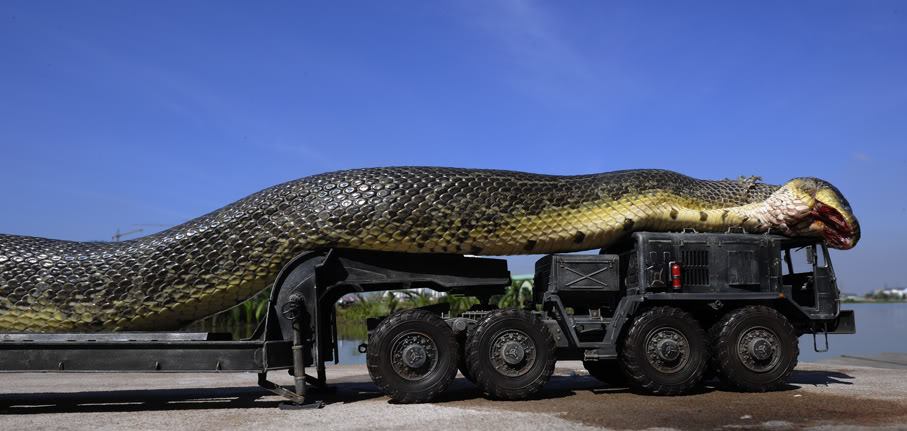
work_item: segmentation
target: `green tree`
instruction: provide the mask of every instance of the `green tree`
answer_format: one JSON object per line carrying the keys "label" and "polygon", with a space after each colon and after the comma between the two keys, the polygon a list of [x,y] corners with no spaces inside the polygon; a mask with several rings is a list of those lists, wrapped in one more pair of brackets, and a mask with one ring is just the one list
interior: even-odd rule
{"label": "green tree", "polygon": [[400,304],[399,298],[397,297],[396,292],[392,291],[387,291],[385,295],[385,305],[387,309],[387,313],[390,314],[395,312]]}
{"label": "green tree", "polygon": [[497,304],[499,308],[522,308],[527,300],[531,300],[533,284],[531,280],[522,279],[511,280],[511,285],[506,289],[504,294],[499,298]]}
{"label": "green tree", "polygon": [[399,293],[406,297],[406,301],[410,303],[414,307],[422,307],[430,305],[434,303],[434,298],[429,294],[421,291],[417,292],[409,291],[401,291],[397,293]]}
{"label": "green tree", "polygon": [[450,315],[454,317],[458,316],[469,309],[473,305],[478,303],[479,301],[475,298],[459,295],[446,294],[439,299],[439,302],[445,302],[450,304]]}

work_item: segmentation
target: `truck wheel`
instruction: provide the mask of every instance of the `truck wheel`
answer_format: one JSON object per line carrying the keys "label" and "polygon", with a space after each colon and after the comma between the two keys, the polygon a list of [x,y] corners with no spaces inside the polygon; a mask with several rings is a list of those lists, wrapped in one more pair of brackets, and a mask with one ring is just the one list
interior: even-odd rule
{"label": "truck wheel", "polygon": [[610,386],[623,387],[627,386],[627,379],[622,370],[618,361],[614,360],[600,360],[596,361],[583,361],[584,368],[589,372],[589,375]]}
{"label": "truck wheel", "polygon": [[784,385],[796,366],[799,353],[798,341],[793,327],[783,315],[773,308],[762,306],[749,306],[728,313],[710,329],[713,363],[722,382],[733,389],[750,392],[763,392],[778,389]]}
{"label": "truck wheel", "polygon": [[696,320],[688,313],[675,307],[658,307],[647,311],[635,319],[624,340],[620,354],[621,367],[632,389],[659,395],[675,395],[687,392],[695,387],[700,381],[708,364],[708,351],[705,332]]}
{"label": "truck wheel", "polygon": [[525,399],[539,392],[548,381],[553,373],[556,357],[556,344],[546,325],[532,312],[516,309],[501,309],[490,313],[472,329],[467,340],[466,350],[468,371],[479,387],[493,398],[512,400]]}
{"label": "truck wheel", "polygon": [[446,389],[456,375],[458,358],[458,346],[450,328],[440,317],[425,310],[412,309],[400,311],[383,320],[373,332],[368,343],[367,358],[367,366],[371,379],[381,391],[397,402],[406,403],[415,403],[426,402],[436,397]]}

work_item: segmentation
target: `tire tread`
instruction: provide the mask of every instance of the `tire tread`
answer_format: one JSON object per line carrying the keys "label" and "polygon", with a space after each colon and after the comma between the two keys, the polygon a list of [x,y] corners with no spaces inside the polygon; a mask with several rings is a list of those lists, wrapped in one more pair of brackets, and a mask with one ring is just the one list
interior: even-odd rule
{"label": "tire tread", "polygon": [[[381,371],[379,352],[379,347],[393,328],[410,320],[417,320],[425,322],[439,328],[444,332],[449,332],[450,336],[446,340],[449,344],[447,349],[456,357],[458,350],[457,342],[446,322],[438,316],[428,311],[419,309],[408,309],[393,313],[381,322],[373,332],[369,340],[369,348],[367,352],[367,369],[372,380],[381,391],[397,402],[407,404],[427,402],[438,397],[441,393],[445,391],[456,375],[457,357],[451,358],[454,365],[445,376],[429,388],[418,392],[408,392],[391,384]],[[446,341],[444,340],[435,340],[436,344]]]}
{"label": "tire tread", "polygon": [[[506,400],[519,400],[528,398],[539,392],[550,379],[553,372],[556,359],[556,345],[547,327],[534,313],[520,309],[509,308],[496,310],[485,316],[475,327],[471,328],[466,344],[467,366],[474,382],[486,393],[492,398]],[[541,333],[546,342],[547,346],[537,346],[538,350],[545,349],[546,362],[542,373],[531,383],[521,388],[515,389],[503,388],[494,384],[489,371],[484,369],[480,362],[481,339],[493,322],[502,319],[523,319],[533,328]]]}
{"label": "tire tread", "polygon": [[[654,319],[676,318],[693,324],[695,334],[689,334],[700,338],[703,342],[707,339],[705,332],[692,315],[676,307],[663,306],[647,310],[634,320],[624,339],[620,353],[620,365],[631,389],[656,395],[679,395],[690,391],[698,385],[709,361],[707,357],[700,361],[699,370],[695,371],[699,376],[689,380],[683,384],[673,385],[661,384],[651,379],[645,372],[642,365],[648,361],[645,357],[641,357],[632,346],[648,334],[640,333],[647,323]],[[705,354],[709,355],[707,346],[702,346]],[[691,350],[692,354],[698,354]]]}
{"label": "tire tread", "polygon": [[[775,309],[770,307],[758,305],[751,305],[727,313],[709,329],[709,345],[711,345],[713,366],[717,371],[721,382],[732,389],[747,392],[764,392],[777,390],[784,386],[798,363],[799,347],[796,341],[797,337],[794,329],[785,316]],[[792,347],[792,360],[789,366],[777,380],[772,383],[759,385],[752,384],[744,380],[731,363],[730,348],[730,338],[729,333],[737,321],[759,314],[775,319],[781,324],[783,332],[780,336],[789,337],[794,340]]]}

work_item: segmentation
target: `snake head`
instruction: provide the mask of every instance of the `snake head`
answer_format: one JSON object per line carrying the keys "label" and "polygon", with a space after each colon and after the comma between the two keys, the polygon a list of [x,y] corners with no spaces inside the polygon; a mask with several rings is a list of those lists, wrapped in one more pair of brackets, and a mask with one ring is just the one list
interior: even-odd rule
{"label": "snake head", "polygon": [[830,247],[840,249],[849,249],[854,247],[860,239],[860,227],[849,203],[843,195],[835,186],[828,182],[817,178],[796,178],[785,184],[798,200],[807,206],[808,210],[799,221],[789,224],[791,234],[802,236],[818,236],[824,238]]}

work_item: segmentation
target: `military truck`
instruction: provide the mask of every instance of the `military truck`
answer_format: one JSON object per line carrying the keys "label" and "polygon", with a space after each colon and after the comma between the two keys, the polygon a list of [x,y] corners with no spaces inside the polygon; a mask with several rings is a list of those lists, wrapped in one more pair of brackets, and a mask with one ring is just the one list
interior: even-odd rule
{"label": "military truck", "polygon": [[855,333],[853,311],[842,311],[834,273],[826,245],[817,239],[738,233],[699,233],[688,231],[677,233],[639,232],[598,254],[552,254],[536,261],[533,300],[523,309],[492,310],[481,305],[457,318],[444,318],[427,310],[402,311],[370,327],[368,363],[371,376],[381,390],[399,401],[427,401],[441,391],[453,376],[455,356],[462,373],[494,398],[519,399],[533,395],[547,383],[557,359],[581,359],[591,375],[612,384],[624,384],[641,391],[669,396],[691,391],[707,375],[716,375],[731,389],[747,391],[767,391],[781,388],[797,363],[799,336],[803,334]]}
{"label": "military truck", "polygon": [[[478,303],[460,316],[451,316],[449,304],[443,303],[398,312],[367,322],[369,339],[359,350],[366,353],[368,372],[379,389],[398,402],[429,402],[445,390],[459,371],[494,399],[523,399],[540,392],[551,377],[556,360],[581,360],[591,375],[611,384],[625,385],[637,391],[661,395],[683,394],[695,388],[707,376],[717,376],[728,389],[764,392],[781,388],[794,369],[799,352],[798,337],[804,334],[820,335],[832,333],[855,333],[854,312],[841,309],[835,275],[825,242],[817,238],[791,238],[774,234],[683,232],[637,232],[597,254],[550,254],[536,261],[532,299],[521,309],[498,309],[490,304],[512,284],[506,260],[455,255],[413,254],[336,249],[305,252],[286,265],[274,284],[266,316],[250,339],[235,341],[218,334],[153,333],[133,334],[0,334],[0,371],[258,372],[260,385],[293,401],[285,407],[319,406],[306,385],[326,386],[325,362],[339,358],[335,303],[349,293],[421,288],[478,298]],[[295,392],[266,380],[268,371],[289,370],[295,377]],[[316,376],[305,375],[306,366],[316,367]]]}

